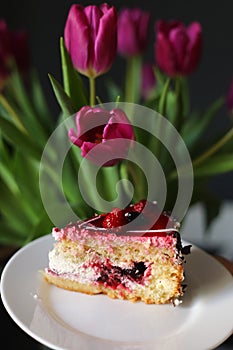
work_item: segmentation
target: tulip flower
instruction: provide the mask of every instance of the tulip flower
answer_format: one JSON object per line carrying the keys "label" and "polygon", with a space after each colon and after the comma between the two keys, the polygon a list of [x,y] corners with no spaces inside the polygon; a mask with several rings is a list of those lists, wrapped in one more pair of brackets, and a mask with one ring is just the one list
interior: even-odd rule
{"label": "tulip flower", "polygon": [[138,55],[144,52],[148,44],[149,34],[149,29],[150,15],[149,13],[138,8],[130,9],[126,8],[121,11],[119,15],[118,26],[118,52],[122,55],[127,57],[132,56]]}
{"label": "tulip flower", "polygon": [[233,79],[232,79],[230,84],[228,92],[226,98],[226,105],[228,110],[232,113],[233,113]]}
{"label": "tulip flower", "polygon": [[[88,106],[84,106],[76,115],[76,124],[77,132],[72,128],[68,131],[68,135],[72,143],[79,147],[81,150],[82,157],[86,158],[98,165],[105,166],[112,166],[126,157],[130,146],[135,138],[133,128],[125,113],[120,109],[114,109],[110,111],[98,107],[92,108]],[[96,152],[90,152],[95,148],[96,146]]]}
{"label": "tulip flower", "polygon": [[77,71],[86,76],[95,78],[109,70],[115,57],[117,46],[117,13],[115,8],[104,4],[99,7],[92,5],[86,7],[76,4],[71,6],[65,26],[64,37],[66,47],[71,57],[72,62]]}
{"label": "tulip flower", "polygon": [[202,48],[202,30],[201,25],[197,22],[193,22],[187,28],[183,23],[176,21],[166,22],[160,19],[156,24],[155,29],[156,33],[155,52],[155,57],[158,67],[169,76],[173,77],[177,75],[181,75],[186,76],[193,72],[196,68],[200,59]]}
{"label": "tulip flower", "polygon": [[142,69],[141,89],[141,94],[144,99],[146,99],[150,98],[152,92],[156,85],[156,80],[155,73],[153,67],[154,66],[150,63],[148,62],[143,64]]}
{"label": "tulip flower", "polygon": [[22,74],[26,73],[29,67],[29,54],[28,39],[25,31],[10,31],[5,21],[2,18],[0,21],[0,89],[4,87],[5,83],[11,72],[12,68],[12,63],[15,62],[19,70]]}
{"label": "tulip flower", "polygon": [[149,29],[150,15],[148,12],[144,11],[139,8],[125,8],[121,10],[119,15],[118,26],[118,53],[126,58],[127,64],[126,68],[125,91],[125,101],[133,103],[139,103],[140,99],[141,81],[141,76],[142,54],[145,50],[147,46],[149,37]]}

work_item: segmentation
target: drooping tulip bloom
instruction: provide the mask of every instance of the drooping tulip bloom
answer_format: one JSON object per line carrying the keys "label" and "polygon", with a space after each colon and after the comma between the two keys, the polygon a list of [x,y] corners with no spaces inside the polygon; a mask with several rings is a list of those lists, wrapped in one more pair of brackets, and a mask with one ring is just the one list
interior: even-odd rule
{"label": "drooping tulip bloom", "polygon": [[228,110],[232,113],[233,113],[233,79],[232,79],[230,84],[229,89],[227,93],[226,100],[226,105]]}
{"label": "drooping tulip bloom", "polygon": [[142,68],[141,87],[141,94],[144,99],[146,99],[150,98],[152,92],[156,85],[156,78],[152,63],[150,63],[148,62],[143,64]]}
{"label": "drooping tulip bloom", "polygon": [[113,6],[111,7],[106,4],[103,4],[99,7],[92,5],[85,7],[77,4],[73,4],[70,9],[65,26],[64,37],[65,45],[71,57],[72,62],[77,71],[86,76],[94,78],[104,73],[110,69],[116,54],[117,44],[117,11]]}
{"label": "drooping tulip bloom", "polygon": [[28,38],[26,32],[22,30],[18,31],[10,31],[5,21],[2,18],[0,21],[0,89],[4,86],[5,82],[10,74],[12,69],[12,63],[15,62],[19,70],[22,74],[26,73],[29,67],[29,53]]}
{"label": "drooping tulip bloom", "polygon": [[122,9],[119,15],[118,26],[118,50],[119,54],[127,57],[134,56],[140,54],[144,52],[148,44],[149,38],[149,33],[150,15],[149,13],[138,8],[130,9],[131,8]]}
{"label": "drooping tulip bloom", "polygon": [[194,22],[187,27],[182,23],[178,21],[165,22],[164,20],[159,20],[155,26],[156,35],[155,50],[155,57],[158,67],[162,70],[169,76],[184,75],[182,76],[188,75],[196,69],[200,59],[202,48],[202,29],[200,23]]}
{"label": "drooping tulip bloom", "polygon": [[77,132],[72,128],[68,131],[68,135],[72,143],[81,148],[82,156],[88,159],[95,164],[105,166],[112,166],[126,157],[133,140],[135,140],[134,132],[132,125],[123,110],[119,109],[114,109],[110,111],[98,107],[92,108],[88,106],[84,106],[76,115],[76,124]]}

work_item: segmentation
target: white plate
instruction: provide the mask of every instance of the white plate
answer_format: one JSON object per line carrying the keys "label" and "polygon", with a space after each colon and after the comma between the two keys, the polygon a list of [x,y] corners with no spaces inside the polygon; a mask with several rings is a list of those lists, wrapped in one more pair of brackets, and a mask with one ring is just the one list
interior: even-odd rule
{"label": "white plate", "polygon": [[9,261],[3,271],[1,281],[1,296],[6,309],[14,321],[28,334],[41,343],[53,349],[87,350],[156,350],[177,350],[199,350],[214,349],[233,333],[233,279],[229,272],[215,259],[194,245],[191,253],[187,258],[187,262],[185,266],[188,289],[183,298],[183,303],[177,307],[170,305],[147,305],[141,302],[133,303],[121,300],[113,300],[103,295],[92,296],[63,290],[48,284],[42,279],[40,271],[48,264],[48,251],[52,248],[53,242],[52,236],[48,235],[34,241],[18,251]]}

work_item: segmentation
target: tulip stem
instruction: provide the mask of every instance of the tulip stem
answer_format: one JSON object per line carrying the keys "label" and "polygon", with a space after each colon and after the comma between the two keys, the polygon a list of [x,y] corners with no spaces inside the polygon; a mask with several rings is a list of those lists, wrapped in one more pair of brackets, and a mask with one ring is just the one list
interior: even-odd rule
{"label": "tulip stem", "polygon": [[89,81],[90,95],[90,106],[93,107],[95,105],[96,95],[95,78],[94,77],[89,77]]}
{"label": "tulip stem", "polygon": [[141,68],[142,60],[141,56],[136,56],[132,57],[129,57],[127,60],[126,74],[125,89],[125,101],[127,102],[134,103],[138,103],[140,99],[141,78]]}

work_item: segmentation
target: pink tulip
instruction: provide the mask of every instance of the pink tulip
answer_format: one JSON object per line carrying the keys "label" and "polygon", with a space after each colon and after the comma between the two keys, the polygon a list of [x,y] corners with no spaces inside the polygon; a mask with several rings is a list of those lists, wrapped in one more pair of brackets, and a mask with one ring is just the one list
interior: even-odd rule
{"label": "pink tulip", "polygon": [[226,103],[227,109],[231,112],[233,112],[233,77],[230,83],[229,89],[226,97]]}
{"label": "pink tulip", "polygon": [[116,9],[105,4],[103,4],[99,7],[92,5],[86,7],[76,4],[71,6],[65,26],[64,37],[66,47],[71,57],[72,62],[77,71],[89,77],[96,77],[104,73],[110,69],[116,54],[117,44],[117,14]]}
{"label": "pink tulip", "polygon": [[15,62],[18,68],[21,73],[26,73],[29,67],[29,52],[28,39],[25,31],[10,31],[5,21],[2,19],[0,22],[0,89],[4,86],[5,82],[11,73],[13,60]]}
{"label": "pink tulip", "polygon": [[183,23],[176,21],[166,22],[160,19],[156,24],[155,28],[156,32],[155,53],[155,57],[158,67],[166,73],[167,75],[172,77],[178,75],[187,75],[193,72],[196,68],[200,59],[202,48],[202,30],[201,25],[197,22],[193,22],[187,28]]}
{"label": "pink tulip", "polygon": [[144,52],[148,44],[149,34],[149,29],[150,15],[149,13],[138,8],[130,9],[125,8],[120,12],[118,24],[118,51],[120,55],[127,56],[134,56],[140,54]]}
{"label": "pink tulip", "polygon": [[150,98],[152,92],[156,85],[156,80],[155,73],[153,67],[154,66],[150,63],[148,62],[143,64],[142,69],[141,89],[141,94],[144,99],[146,99]]}
{"label": "pink tulip", "polygon": [[133,128],[125,113],[120,109],[114,109],[110,111],[98,107],[92,108],[88,106],[84,106],[76,115],[76,124],[77,132],[72,128],[68,131],[68,135],[72,143],[81,148],[82,153],[82,157],[84,157],[96,164],[106,166],[112,166],[126,157],[133,140],[135,140]]}

